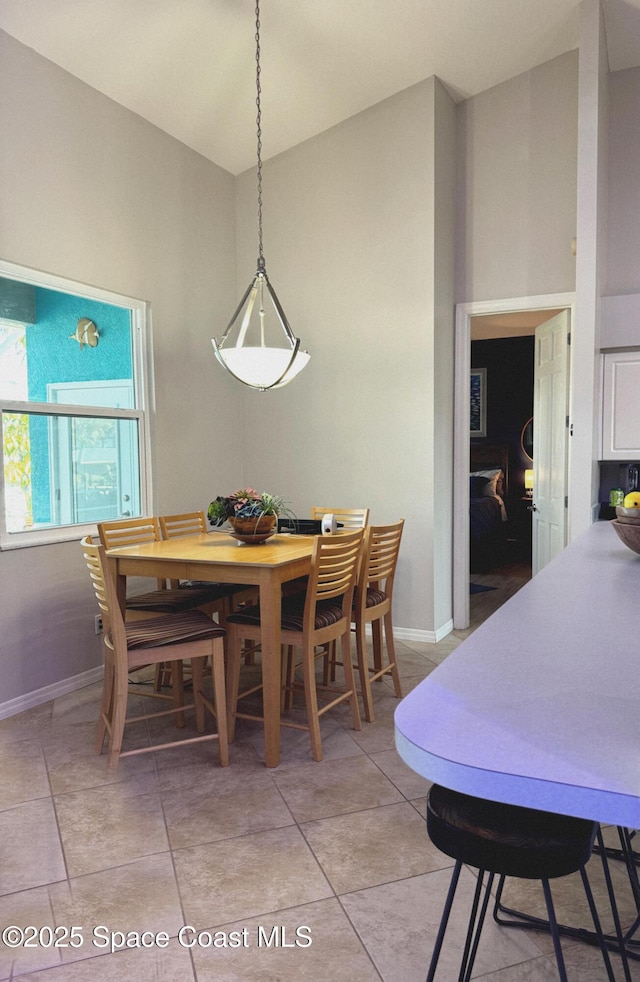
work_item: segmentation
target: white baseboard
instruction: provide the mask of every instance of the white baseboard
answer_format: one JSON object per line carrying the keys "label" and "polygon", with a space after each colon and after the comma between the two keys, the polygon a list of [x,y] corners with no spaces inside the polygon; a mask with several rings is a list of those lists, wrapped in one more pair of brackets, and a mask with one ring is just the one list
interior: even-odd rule
{"label": "white baseboard", "polygon": [[101,665],[78,675],[57,682],[0,704],[0,720],[10,717],[50,701],[56,698],[101,680],[103,676],[103,667]]}
{"label": "white baseboard", "polygon": [[435,631],[430,631],[414,629],[394,627],[393,630],[394,638],[401,641],[414,641],[434,644],[446,637],[453,629],[453,620],[451,620]]}

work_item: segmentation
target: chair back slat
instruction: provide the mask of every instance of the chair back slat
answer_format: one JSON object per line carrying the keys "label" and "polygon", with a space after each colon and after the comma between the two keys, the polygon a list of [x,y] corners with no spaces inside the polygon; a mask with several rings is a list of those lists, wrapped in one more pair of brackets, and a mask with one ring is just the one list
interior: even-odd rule
{"label": "chair back slat", "polygon": [[386,526],[369,526],[366,535],[365,547],[363,551],[363,567],[365,569],[366,585],[385,582],[385,586],[389,587],[395,573],[403,529],[404,519],[397,523]]}
{"label": "chair back slat", "polygon": [[311,562],[311,570],[308,583],[304,617],[311,624],[315,618],[315,609],[318,602],[340,597],[345,616],[350,617],[352,599],[362,546],[364,530],[360,529],[334,536],[319,536],[315,539]]}
{"label": "chair back slat", "polygon": [[206,521],[204,511],[165,516],[160,516],[159,521],[162,538],[167,539],[172,537],[204,533],[207,531]]}
{"label": "chair back slat", "polygon": [[[85,561],[89,570],[97,601],[103,617],[103,628],[105,643],[116,651],[121,650],[126,651],[126,636],[124,623],[117,597],[115,582],[105,557],[105,547],[101,544],[93,543],[89,535],[81,540],[81,544]],[[119,648],[124,644],[124,649]]]}
{"label": "chair back slat", "polygon": [[158,541],[160,537],[160,530],[158,520],[155,516],[150,517],[130,518],[98,523],[98,531],[102,545],[107,549],[154,541]]}
{"label": "chair back slat", "polygon": [[[98,523],[97,527],[101,543],[105,549],[128,546],[161,540],[159,521],[155,516],[137,518],[128,518]],[[167,583],[166,579],[158,578],[156,587],[160,590],[166,589]]]}
{"label": "chair back slat", "polygon": [[352,509],[338,508],[327,508],[314,505],[311,509],[311,519],[320,521],[325,514],[333,514],[337,522],[343,529],[348,530],[363,528],[367,526],[369,518],[369,508],[356,508]]}

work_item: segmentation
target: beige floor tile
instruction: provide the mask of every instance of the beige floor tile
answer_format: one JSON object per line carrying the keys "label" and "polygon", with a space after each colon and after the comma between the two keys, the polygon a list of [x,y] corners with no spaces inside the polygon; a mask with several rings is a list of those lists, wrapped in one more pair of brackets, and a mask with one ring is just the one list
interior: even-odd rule
{"label": "beige floor tile", "polygon": [[93,931],[98,925],[112,932],[164,931],[171,937],[176,937],[184,922],[172,861],[169,853],[147,857],[121,866],[80,877],[50,887],[51,901],[56,924],[79,925],[83,930],[84,943],[82,947],[62,951],[63,962],[72,962],[107,954],[100,938],[94,938]]}
{"label": "beige floor tile", "polygon": [[233,789],[237,787],[272,787],[272,781],[269,772],[250,743],[237,739],[229,748],[230,765],[224,769],[219,766],[217,745],[213,743],[194,744],[187,748],[171,749],[153,754],[157,770],[159,787],[162,792],[186,789],[201,784],[209,788],[212,794]]}
{"label": "beige floor tile", "polygon": [[44,798],[18,805],[0,813],[0,896],[65,879],[66,873],[53,804],[50,798]]}
{"label": "beige floor tile", "polygon": [[[53,794],[59,794],[125,782],[138,780],[141,774],[155,773],[155,763],[152,753],[121,759],[115,771],[108,771],[106,751],[101,755],[96,754],[95,745],[96,723],[92,721],[59,727],[51,731],[51,738],[44,743],[44,752]],[[134,737],[130,730],[123,745],[125,749],[149,745],[146,730]]]}
{"label": "beige floor tile", "polygon": [[25,982],[126,982],[188,982],[195,982],[196,977],[193,970],[189,950],[180,947],[174,938],[166,949],[158,947],[117,952],[112,955],[94,955],[89,960],[64,965],[60,968],[39,972],[29,975]]}
{"label": "beige floor tile", "polygon": [[140,775],[136,782],[123,783],[56,796],[54,799],[69,875],[75,877],[122,864],[147,855],[165,851],[169,848],[162,805],[157,789],[156,775]]}
{"label": "beige floor tile", "polygon": [[163,794],[163,803],[170,844],[173,849],[205,843],[294,824],[292,815],[272,782],[270,787],[244,788],[238,787],[224,792],[217,784],[213,789],[202,785]]}
{"label": "beige floor tile", "polygon": [[[563,952],[568,978],[577,982],[602,982],[607,978],[605,966],[598,948],[584,945],[569,946],[563,941]],[[557,982],[558,972],[555,957],[548,955],[510,967],[500,971],[482,976],[482,982]],[[621,961],[616,954],[611,954],[611,960],[615,978],[620,979],[624,978]],[[631,979],[636,982],[640,979],[640,963],[630,963]]]}
{"label": "beige floor tile", "polygon": [[49,728],[53,710],[53,703],[49,702],[0,721],[0,746],[5,746],[17,740],[34,739],[39,739],[41,734]]}
{"label": "beige floor tile", "polygon": [[431,844],[425,829],[425,823],[408,801],[302,824],[301,829],[337,895],[428,872],[450,864],[449,860]]}
{"label": "beige floor tile", "polygon": [[246,931],[241,935],[247,946],[222,949],[193,949],[198,982],[293,982],[305,979],[314,982],[379,982],[379,976],[337,900],[326,900],[284,911],[273,917],[251,918],[228,926],[228,930]]}
{"label": "beige floor tile", "polygon": [[27,801],[49,796],[50,791],[45,760],[39,740],[19,740],[3,745],[0,741],[0,787],[2,791],[0,798],[0,811]]}
{"label": "beige floor tile", "polygon": [[331,889],[301,833],[295,826],[272,831],[262,832],[214,843],[173,851],[176,873],[187,921],[199,929],[219,925],[324,899],[332,895]]}
{"label": "beige floor tile", "polygon": [[393,803],[401,800],[401,795],[393,785],[367,757],[363,756],[337,760],[314,762],[310,765],[281,767],[274,771],[274,779],[297,822],[304,822]]}
{"label": "beige floor tile", "polygon": [[423,651],[416,651],[413,647],[404,644],[400,645],[396,645],[396,655],[399,674],[401,679],[408,677],[427,677],[433,670],[437,662]]}
{"label": "beige floor tile", "polygon": [[102,687],[102,681],[56,698],[53,702],[51,717],[51,723],[53,727],[66,726],[73,726],[84,723],[95,723],[98,718]]}
{"label": "beige floor tile", "polygon": [[361,731],[352,733],[352,738],[366,754],[370,754],[393,749],[395,745],[394,728],[394,713],[400,701],[393,696],[387,686],[383,684],[380,688],[387,691],[374,694],[374,707],[375,721],[370,723],[364,720],[364,711],[361,706],[363,718]]}
{"label": "beige floor tile", "polygon": [[[424,982],[451,876],[450,868],[341,896],[341,903],[372,958],[384,982]],[[516,965],[541,955],[540,950],[527,932],[501,930],[488,919],[479,946],[474,976],[480,978],[492,971]],[[476,878],[463,868],[438,968],[442,982],[457,978],[461,955]]]}
{"label": "beige floor tile", "polygon": [[395,749],[379,753],[372,754],[373,761],[406,798],[411,799],[425,796],[431,784],[431,782],[422,777],[414,771],[404,762]]}
{"label": "beige floor tile", "polygon": [[[43,926],[55,926],[47,887],[41,887],[0,898],[0,924],[3,928],[14,926],[24,929],[31,926],[39,930]],[[34,972],[43,968],[59,965],[61,961],[61,950],[47,945],[48,937],[44,936],[45,945],[41,946],[30,931],[29,938],[29,947],[10,948],[0,940],[0,980],[9,979],[23,973]]]}
{"label": "beige floor tile", "polygon": [[[362,750],[357,741],[359,731],[351,730],[349,708],[339,709],[326,714],[321,719],[321,735],[323,756],[325,760],[344,758],[362,754]],[[308,732],[285,726],[281,726],[281,764],[287,765],[312,762],[310,739]],[[261,724],[242,721],[246,724],[238,732],[248,736],[260,760],[264,762],[264,738]],[[302,709],[296,709],[289,714],[290,719],[306,723],[306,718]]]}

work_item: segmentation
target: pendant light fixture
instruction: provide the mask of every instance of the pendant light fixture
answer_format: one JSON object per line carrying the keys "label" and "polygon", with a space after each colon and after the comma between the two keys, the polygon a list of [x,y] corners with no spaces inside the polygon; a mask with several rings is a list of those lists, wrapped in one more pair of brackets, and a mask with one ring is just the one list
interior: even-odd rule
{"label": "pendant light fixture", "polygon": [[260,0],[256,0],[256,69],[258,248],[257,271],[220,340],[213,338],[212,343],[216,357],[222,366],[239,381],[253,388],[264,390],[281,387],[291,381],[308,363],[311,355],[300,349],[300,340],[295,337],[273,288],[267,276],[263,251],[262,204],[262,160],[260,37]]}

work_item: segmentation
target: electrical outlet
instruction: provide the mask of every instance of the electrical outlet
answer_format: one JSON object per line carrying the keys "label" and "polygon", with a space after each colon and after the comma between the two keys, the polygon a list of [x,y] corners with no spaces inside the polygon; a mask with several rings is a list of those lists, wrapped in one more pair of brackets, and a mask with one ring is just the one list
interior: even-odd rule
{"label": "electrical outlet", "polygon": [[102,616],[98,613],[95,617],[95,634],[98,635],[102,633],[103,629],[103,625]]}

